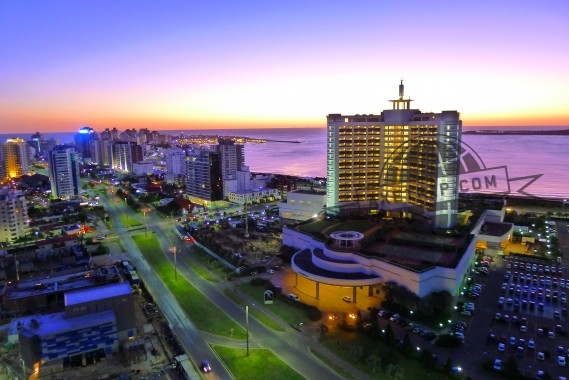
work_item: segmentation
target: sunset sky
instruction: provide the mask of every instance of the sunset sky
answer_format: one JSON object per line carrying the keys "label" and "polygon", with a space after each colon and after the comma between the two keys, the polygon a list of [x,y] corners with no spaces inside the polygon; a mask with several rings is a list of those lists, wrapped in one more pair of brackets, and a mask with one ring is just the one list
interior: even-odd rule
{"label": "sunset sky", "polygon": [[406,95],[414,99],[413,106],[423,111],[459,110],[465,126],[569,126],[569,0],[393,1],[140,1],[29,0],[0,2],[0,133],[74,131],[87,124],[97,130],[108,128],[184,129],[276,127],[325,127],[326,114],[381,113],[397,95],[399,80],[404,79]]}

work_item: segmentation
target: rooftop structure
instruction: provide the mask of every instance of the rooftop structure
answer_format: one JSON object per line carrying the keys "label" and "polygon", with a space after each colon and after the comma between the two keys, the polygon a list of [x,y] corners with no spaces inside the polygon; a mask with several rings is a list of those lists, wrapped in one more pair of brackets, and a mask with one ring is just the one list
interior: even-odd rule
{"label": "rooftop structure", "polygon": [[[351,297],[354,301],[359,297],[369,296],[381,291],[381,284],[389,281],[397,283],[422,298],[434,292],[447,291],[454,296],[460,291],[462,282],[473,262],[477,241],[483,240],[498,246],[510,237],[507,232],[512,228],[511,224],[496,221],[500,211],[487,210],[471,229],[465,226],[458,231],[446,232],[433,230],[427,220],[391,217],[379,214],[363,219],[321,217],[283,228],[283,244],[298,249],[291,259],[291,267],[297,274],[297,289],[317,299],[322,290],[334,291],[338,286],[352,289]],[[499,236],[484,235],[481,229],[488,224],[498,233],[505,232]],[[486,231],[491,231],[487,225]]]}
{"label": "rooftop structure", "polygon": [[458,180],[462,122],[457,111],[444,111],[440,113],[424,113],[417,109],[410,109],[411,99],[404,99],[404,89],[401,81],[398,99],[391,100],[394,109],[382,111],[380,115],[349,115],[331,114],[327,116],[327,208],[331,213],[348,202],[375,202],[377,209],[381,202],[400,203],[414,206],[412,212],[428,215],[434,228],[454,228],[458,206]]}
{"label": "rooftop structure", "polygon": [[64,293],[64,302],[66,307],[97,300],[132,294],[132,289],[129,283],[123,282],[121,283],[113,284],[77,291]]}

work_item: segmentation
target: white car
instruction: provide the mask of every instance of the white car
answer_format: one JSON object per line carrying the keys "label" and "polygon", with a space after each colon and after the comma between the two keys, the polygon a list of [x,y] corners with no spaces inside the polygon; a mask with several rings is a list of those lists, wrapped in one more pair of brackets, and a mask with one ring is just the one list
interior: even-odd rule
{"label": "white car", "polygon": [[543,352],[538,352],[537,355],[537,360],[542,361],[546,360],[545,359],[545,356]]}
{"label": "white car", "polygon": [[557,362],[559,366],[564,367],[566,366],[566,358],[563,356],[558,356],[557,358]]}
{"label": "white car", "polygon": [[505,344],[503,343],[499,343],[498,346],[498,351],[500,352],[504,352],[505,350]]}

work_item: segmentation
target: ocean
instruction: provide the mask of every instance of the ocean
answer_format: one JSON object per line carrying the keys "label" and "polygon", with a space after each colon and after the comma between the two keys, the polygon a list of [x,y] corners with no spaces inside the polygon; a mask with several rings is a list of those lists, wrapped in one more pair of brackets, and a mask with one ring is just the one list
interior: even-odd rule
{"label": "ocean", "polygon": [[[569,199],[569,136],[527,135],[477,135],[465,134],[462,140],[470,149],[478,155],[486,168],[507,167],[508,179],[542,174],[539,178],[522,191],[534,196],[546,198]],[[271,140],[264,144],[245,144],[245,161],[252,172],[273,173],[307,177],[326,177],[326,128],[291,128],[289,129],[258,129],[185,131],[186,134],[207,134],[225,136],[246,136]],[[45,138],[54,138],[62,143],[73,141],[73,133],[44,133]],[[523,181],[519,181],[511,187],[512,195],[518,190]],[[0,142],[14,135],[0,135]],[[179,134],[183,131],[160,131],[164,133]],[[28,140],[32,134],[18,136]],[[542,128],[528,128],[537,130]],[[296,140],[300,143],[291,143]]]}

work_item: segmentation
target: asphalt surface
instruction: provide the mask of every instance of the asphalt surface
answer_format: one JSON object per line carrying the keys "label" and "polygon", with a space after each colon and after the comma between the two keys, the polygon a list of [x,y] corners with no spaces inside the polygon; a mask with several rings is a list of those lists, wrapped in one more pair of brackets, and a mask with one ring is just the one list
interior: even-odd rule
{"label": "asphalt surface", "polygon": [[[116,202],[113,196],[106,195],[101,198],[114,224],[113,230],[124,245],[151,295],[164,314],[174,333],[179,339],[182,346],[195,364],[207,358],[215,371],[205,376],[209,378],[232,379],[232,375],[211,349],[208,343],[223,344],[236,347],[244,347],[244,341],[201,333],[185,315],[170,292],[147,264],[127,229],[120,222],[123,213],[140,220],[142,215],[138,215],[122,202]],[[342,362],[342,360],[318,346],[313,336],[307,335],[294,329],[290,329],[283,333],[276,332],[266,327],[249,316],[250,348],[260,347],[268,348],[286,363],[308,379],[341,379],[342,377],[314,356],[310,351],[316,349],[336,362]],[[246,328],[245,311],[223,294],[224,287],[204,280],[196,274],[181,260],[177,260],[178,275],[185,278],[211,301],[237,322]],[[154,233],[159,240],[164,252],[168,252],[168,248],[176,244],[179,248],[181,243],[174,233],[172,228],[163,228],[174,223],[164,222],[163,218],[152,212],[147,214],[145,222],[149,233]],[[370,378],[365,374],[353,368],[350,370],[360,379]],[[165,257],[173,262],[173,255],[167,253]],[[349,363],[343,363],[349,367]]]}

